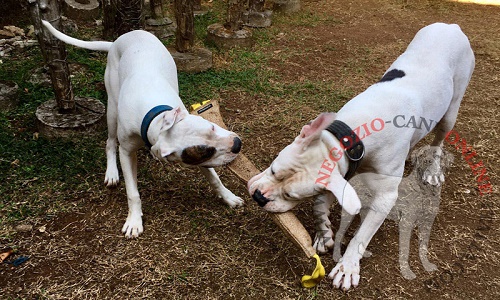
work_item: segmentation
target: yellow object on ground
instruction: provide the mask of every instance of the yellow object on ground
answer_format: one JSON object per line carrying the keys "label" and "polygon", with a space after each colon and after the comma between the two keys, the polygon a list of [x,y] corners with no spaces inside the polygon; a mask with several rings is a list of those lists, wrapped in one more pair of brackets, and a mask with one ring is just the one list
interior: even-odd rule
{"label": "yellow object on ground", "polygon": [[325,276],[325,270],[322,264],[318,255],[319,254],[314,254],[312,257],[316,259],[316,266],[312,274],[310,275],[306,275],[302,276],[301,282],[303,287],[307,288],[311,288],[317,285]]}
{"label": "yellow object on ground", "polygon": [[[325,270],[321,263],[320,259],[312,245],[311,237],[297,218],[291,211],[283,213],[270,213],[271,218],[292,241],[304,252],[307,257],[316,259],[316,268],[311,275],[304,275],[302,278],[302,287],[311,288],[317,285],[325,275]],[[192,110],[191,114],[199,115],[208,120],[222,127],[228,129],[224,123],[221,116],[218,102],[214,100],[207,100],[199,104],[190,105]],[[261,172],[241,152],[228,166],[230,170],[246,184],[252,177]]]}

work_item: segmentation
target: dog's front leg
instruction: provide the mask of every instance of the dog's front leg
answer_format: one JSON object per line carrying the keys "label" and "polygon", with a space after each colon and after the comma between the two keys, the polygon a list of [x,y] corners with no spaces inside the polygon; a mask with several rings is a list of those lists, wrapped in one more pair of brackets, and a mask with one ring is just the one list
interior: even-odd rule
{"label": "dog's front leg", "polygon": [[213,168],[208,168],[200,167],[201,172],[203,173],[209,182],[212,187],[217,193],[218,197],[222,198],[224,202],[233,208],[243,205],[243,200],[239,197],[235,195],[223,185],[219,177]]}
{"label": "dog's front leg", "polygon": [[344,255],[329,274],[328,277],[333,280],[333,285],[346,291],[352,286],[357,286],[360,278],[360,260],[363,256],[364,252],[370,241],[383,222],[395,203],[398,195],[398,186],[401,180],[401,177],[386,176],[374,174],[370,175],[365,182],[369,189],[374,192],[375,196],[370,209],[365,219],[362,223],[358,231],[350,242]]}
{"label": "dog's front leg", "polygon": [[417,277],[411,269],[408,260],[409,262],[410,245],[412,233],[415,226],[416,221],[419,216],[416,210],[410,210],[411,203],[408,207],[409,212],[403,212],[403,213],[399,222],[399,261],[400,271],[402,275],[405,279],[411,280]]}
{"label": "dog's front leg", "polygon": [[137,153],[135,150],[131,151],[125,149],[121,146],[119,146],[119,156],[125,183],[128,202],[128,215],[125,223],[122,228],[122,231],[126,237],[136,237],[143,232],[142,215],[142,210],[140,197],[137,186]]}
{"label": "dog's front leg", "polygon": [[333,233],[331,227],[331,223],[329,219],[330,209],[335,199],[332,193],[325,193],[317,197],[314,202],[313,212],[315,219],[315,225],[316,233],[314,241],[313,247],[317,252],[321,254],[326,253],[329,249],[333,247]]}
{"label": "dog's front leg", "polygon": [[431,272],[437,270],[438,268],[437,266],[429,261],[427,256],[428,254],[428,245],[430,237],[432,227],[439,208],[439,202],[435,206],[433,202],[432,207],[427,208],[428,211],[424,212],[423,218],[420,221],[418,226],[419,236],[419,256],[423,266],[427,272]]}

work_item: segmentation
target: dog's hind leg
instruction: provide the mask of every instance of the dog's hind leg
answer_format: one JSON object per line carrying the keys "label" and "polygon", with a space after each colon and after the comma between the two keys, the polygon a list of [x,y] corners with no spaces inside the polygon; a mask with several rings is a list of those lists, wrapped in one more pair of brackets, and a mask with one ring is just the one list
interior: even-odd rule
{"label": "dog's hind leg", "polygon": [[243,200],[239,197],[235,195],[223,185],[219,177],[213,168],[200,167],[201,171],[207,179],[212,187],[214,188],[218,196],[218,197],[222,198],[225,203],[231,207],[237,207],[243,205]]}
{"label": "dog's hind leg", "polygon": [[107,121],[108,137],[106,143],[106,148],[107,166],[104,183],[109,187],[112,187],[117,185],[119,181],[119,172],[117,166],[117,158],[116,154],[117,142],[117,118],[118,114],[117,110],[118,96],[118,78],[116,75],[116,70],[113,70],[108,64],[105,74],[105,83],[108,96],[107,117]]}
{"label": "dog's hind leg", "polygon": [[434,130],[436,136],[430,146],[437,146],[441,147],[446,136],[453,128],[455,124],[461,102],[471,78],[475,65],[474,56],[471,49],[470,52],[465,53],[464,61],[468,61],[469,64],[464,63],[454,72],[456,74],[452,80],[451,102],[446,112],[443,117],[439,122]]}
{"label": "dog's hind leg", "polygon": [[338,261],[342,258],[341,249],[341,244],[346,232],[352,221],[355,215],[351,215],[346,212],[346,211],[342,209],[341,215],[341,219],[339,227],[335,235],[334,249],[333,254],[333,260],[336,262],[340,262]]}

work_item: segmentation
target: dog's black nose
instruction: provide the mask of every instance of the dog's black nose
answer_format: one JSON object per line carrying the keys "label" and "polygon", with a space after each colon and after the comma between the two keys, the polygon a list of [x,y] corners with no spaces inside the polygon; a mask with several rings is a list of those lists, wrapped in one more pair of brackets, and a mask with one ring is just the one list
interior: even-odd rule
{"label": "dog's black nose", "polygon": [[259,190],[256,190],[252,196],[252,197],[258,204],[261,207],[265,206],[270,200],[268,199],[264,196],[262,194]]}
{"label": "dog's black nose", "polygon": [[235,154],[239,153],[241,149],[242,143],[240,139],[241,138],[235,137],[233,140],[233,145],[231,149],[231,152]]}

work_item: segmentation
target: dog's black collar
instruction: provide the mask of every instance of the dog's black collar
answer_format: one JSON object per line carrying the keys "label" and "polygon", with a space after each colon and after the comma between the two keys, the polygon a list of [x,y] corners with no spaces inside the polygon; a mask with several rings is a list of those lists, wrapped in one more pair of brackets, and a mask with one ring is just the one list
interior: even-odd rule
{"label": "dog's black collar", "polygon": [[152,145],[148,139],[147,134],[147,132],[151,123],[153,119],[161,113],[167,111],[174,109],[170,106],[166,105],[160,105],[152,108],[144,117],[142,121],[141,128],[141,136],[147,148],[149,149],[153,146]]}
{"label": "dog's black collar", "polygon": [[359,138],[349,126],[343,122],[339,120],[335,120],[325,129],[336,137],[340,141],[344,148],[344,152],[347,156],[349,160],[349,165],[348,170],[344,177],[347,181],[348,180],[353,177],[364,155],[365,151],[364,146],[362,142]]}

